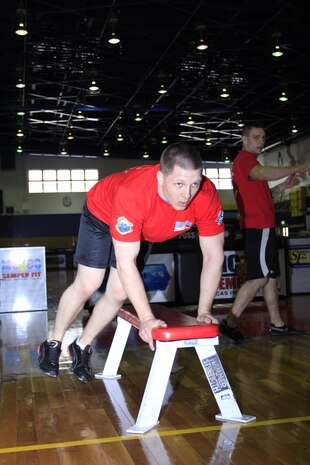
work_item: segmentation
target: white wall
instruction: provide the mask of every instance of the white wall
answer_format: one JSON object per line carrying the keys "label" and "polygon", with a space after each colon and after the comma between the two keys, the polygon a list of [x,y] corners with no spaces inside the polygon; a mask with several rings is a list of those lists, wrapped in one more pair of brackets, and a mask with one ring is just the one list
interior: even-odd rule
{"label": "white wall", "polygon": [[[80,213],[85,199],[85,193],[55,194],[28,194],[27,175],[29,169],[99,169],[99,179],[117,171],[121,171],[132,166],[156,163],[149,160],[126,160],[122,159],[118,160],[106,158],[59,157],[34,156],[26,155],[16,155],[16,169],[12,171],[0,171],[0,188],[3,192],[3,210],[5,214],[7,206],[14,206],[15,213],[19,214],[48,214],[71,213]],[[64,196],[70,195],[72,202],[71,206],[65,207],[62,202]]]}
{"label": "white wall", "polygon": [[[274,149],[269,150],[263,153],[259,158],[260,163],[267,165],[282,166],[282,164],[285,166],[291,164],[291,160],[290,155],[296,162],[296,164],[302,164],[310,161],[310,138],[305,138],[295,143],[293,143],[288,146],[282,145]],[[310,182],[310,175],[303,175],[299,177],[300,181],[300,186],[309,186]],[[282,182],[285,178],[281,180],[270,182],[270,188]]]}
{"label": "white wall", "polygon": [[[85,193],[70,193],[72,203],[70,207],[63,206],[62,199],[67,194],[28,194],[27,185],[27,173],[29,169],[53,169],[94,168],[99,170],[99,179],[114,172],[122,170],[137,165],[158,163],[150,160],[134,159],[131,160],[103,158],[61,157],[33,156],[21,154],[16,156],[16,169],[12,171],[0,171],[0,188],[3,192],[3,205],[4,213],[7,206],[14,206],[15,213],[43,214],[68,213],[80,213],[85,199]],[[288,147],[283,145],[267,151],[260,158],[260,162],[265,165],[277,165],[282,163],[286,165],[290,164],[290,160],[287,154]],[[306,138],[290,145],[290,151],[298,163],[310,162],[310,138]],[[219,191],[223,205],[235,205],[234,197],[232,191],[227,190],[223,191]],[[301,177],[301,185],[310,185],[310,175]],[[276,184],[280,181],[276,181],[271,186]],[[308,186],[308,196],[310,194]],[[281,158],[278,157],[280,152]]]}

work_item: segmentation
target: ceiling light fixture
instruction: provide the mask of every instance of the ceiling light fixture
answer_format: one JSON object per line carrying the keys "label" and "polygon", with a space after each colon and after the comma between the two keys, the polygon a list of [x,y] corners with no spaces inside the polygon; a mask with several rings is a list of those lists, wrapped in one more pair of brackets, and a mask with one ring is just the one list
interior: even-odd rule
{"label": "ceiling light fixture", "polygon": [[17,133],[16,134],[17,137],[23,137],[24,135],[23,130],[22,129],[18,129]]}
{"label": "ceiling light fixture", "polygon": [[109,43],[113,45],[116,45],[120,43],[120,39],[117,36],[115,32],[115,25],[118,21],[117,18],[113,17],[108,21],[110,22],[112,31],[111,34],[110,38],[108,40]]}
{"label": "ceiling light fixture", "polygon": [[231,162],[230,157],[229,151],[228,148],[225,147],[222,152],[223,159],[224,163],[229,163]]}
{"label": "ceiling light fixture", "polygon": [[163,83],[162,84],[161,82],[160,87],[158,91],[158,93],[162,94],[166,94],[167,92],[167,91]]}
{"label": "ceiling light fixture", "polygon": [[69,132],[67,136],[68,141],[69,140],[73,140],[74,138],[74,134],[73,136],[72,132]]}
{"label": "ceiling light fixture", "polygon": [[106,157],[110,156],[110,155],[109,151],[107,147],[106,146],[103,152],[103,156]]}
{"label": "ceiling light fixture", "polygon": [[91,83],[90,87],[89,85],[89,90],[93,92],[95,92],[99,90],[99,86],[97,85],[95,80],[94,79]]}
{"label": "ceiling light fixture", "polygon": [[21,88],[25,88],[25,84],[22,79],[23,78],[19,78],[17,84],[16,83],[16,88],[23,89]]}
{"label": "ceiling light fixture", "polygon": [[121,131],[119,131],[117,137],[117,141],[120,142],[124,140],[124,138]]}
{"label": "ceiling light fixture", "polygon": [[298,129],[294,123],[292,126],[291,133],[296,134],[294,133],[298,133]]}
{"label": "ceiling light fixture", "polygon": [[208,49],[208,46],[203,37],[203,32],[206,28],[206,26],[204,25],[199,25],[195,28],[199,31],[200,35],[200,39],[197,45],[196,44],[196,49],[200,51],[204,51]]}
{"label": "ceiling light fixture", "polygon": [[165,76],[162,72],[160,75],[159,73],[160,86],[158,90],[158,93],[162,94],[166,94],[167,92],[167,90],[165,84]]}
{"label": "ceiling light fixture", "polygon": [[17,112],[17,116],[24,116],[25,115],[25,111],[21,110],[20,110],[18,111]]}
{"label": "ceiling light fixture", "polygon": [[212,144],[211,137],[211,133],[212,132],[208,131],[206,133],[205,145],[207,146],[211,146]]}
{"label": "ceiling light fixture", "polygon": [[17,9],[17,17],[18,17],[16,30],[15,31],[16,35],[20,36],[24,36],[28,34],[28,32],[26,24],[26,10],[22,8],[18,8],[20,9]]}
{"label": "ceiling light fixture", "polygon": [[167,137],[165,136],[163,136],[161,140],[161,144],[167,144],[168,142]]}
{"label": "ceiling light fixture", "polygon": [[134,120],[137,122],[138,122],[142,121],[142,117],[141,117],[140,113],[136,113]]}
{"label": "ceiling light fixture", "polygon": [[60,152],[61,155],[67,155],[68,152],[67,151],[65,147],[62,147],[61,151]]}
{"label": "ceiling light fixture", "polygon": [[280,46],[279,41],[281,37],[281,33],[279,32],[275,32],[272,36],[275,40],[275,44],[274,49],[272,53],[272,56],[276,58],[283,56],[283,52]]}
{"label": "ceiling light fixture", "polygon": [[283,56],[283,53],[279,45],[275,45],[274,51],[272,52],[272,56],[277,58]]}
{"label": "ceiling light fixture", "polygon": [[230,95],[228,91],[225,87],[223,87],[221,93],[220,92],[220,97],[225,99],[226,97],[227,99]]}
{"label": "ceiling light fixture", "polygon": [[192,117],[190,116],[192,115],[189,115],[187,120],[187,124],[189,125],[193,125],[194,123],[194,121]]}
{"label": "ceiling light fixture", "polygon": [[280,101],[285,102],[289,99],[288,98],[285,91],[282,91],[282,92],[279,98]]}
{"label": "ceiling light fixture", "polygon": [[77,118],[80,119],[84,119],[85,118],[81,110],[78,110],[77,114]]}
{"label": "ceiling light fixture", "polygon": [[16,150],[17,153],[22,153],[23,151],[23,149],[21,145],[18,145],[17,149]]}
{"label": "ceiling light fixture", "polygon": [[196,47],[198,50],[203,51],[208,49],[208,46],[204,40],[204,39],[201,38],[197,46]]}
{"label": "ceiling light fixture", "polygon": [[115,45],[119,43],[120,41],[121,40],[117,37],[115,32],[113,32],[112,31],[111,36],[108,41],[110,44]]}
{"label": "ceiling light fixture", "polygon": [[150,156],[147,151],[147,149],[144,149],[144,151],[142,157],[142,158],[146,159],[150,158]]}

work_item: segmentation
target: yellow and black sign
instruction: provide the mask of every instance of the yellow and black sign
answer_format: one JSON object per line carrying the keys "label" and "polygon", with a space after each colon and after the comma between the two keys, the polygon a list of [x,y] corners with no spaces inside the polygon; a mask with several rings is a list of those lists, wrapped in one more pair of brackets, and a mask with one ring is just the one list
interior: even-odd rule
{"label": "yellow and black sign", "polygon": [[310,247],[306,246],[304,248],[300,246],[301,247],[289,249],[288,252],[289,262],[292,267],[310,267]]}

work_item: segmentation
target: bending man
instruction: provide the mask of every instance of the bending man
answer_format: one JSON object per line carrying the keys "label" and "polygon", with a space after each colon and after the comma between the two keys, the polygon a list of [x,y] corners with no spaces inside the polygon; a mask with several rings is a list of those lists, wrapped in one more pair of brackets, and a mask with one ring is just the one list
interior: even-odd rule
{"label": "bending man", "polygon": [[82,309],[84,304],[101,285],[106,269],[110,270],[105,292],[95,305],[91,316],[80,337],[68,346],[72,359],[72,371],[79,380],[87,383],[93,376],[90,364],[91,343],[101,330],[111,321],[128,297],[136,310],[141,322],[140,337],[154,350],[152,332],[153,328],[166,326],[165,322],[155,318],[148,300],[140,273],[146,258],[142,244],[165,241],[174,237],[196,225],[199,233],[199,242],[203,257],[197,319],[199,323],[218,323],[211,313],[212,303],[220,281],[223,259],[223,214],[220,200],[213,183],[202,175],[202,161],[198,152],[187,143],[176,143],[166,148],[157,165],[136,167],[119,173],[113,174],[99,181],[88,193],[81,219],[76,252],[76,259],[78,266],[75,280],[64,292],[60,300],[54,328],[50,339],[41,343],[38,363],[42,371],[50,376],[58,376],[62,340],[66,331]]}

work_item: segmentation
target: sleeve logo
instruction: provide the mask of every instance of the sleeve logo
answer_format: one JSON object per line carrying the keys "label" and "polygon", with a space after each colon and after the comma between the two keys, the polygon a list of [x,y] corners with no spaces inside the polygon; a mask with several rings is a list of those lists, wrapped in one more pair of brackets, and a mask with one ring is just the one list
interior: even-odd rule
{"label": "sleeve logo", "polygon": [[117,220],[116,225],[116,229],[118,232],[119,233],[123,235],[130,233],[133,231],[133,225],[127,218],[123,217],[118,217]]}
{"label": "sleeve logo", "polygon": [[224,214],[223,210],[221,210],[218,215],[216,222],[219,225],[221,225],[223,221]]}

